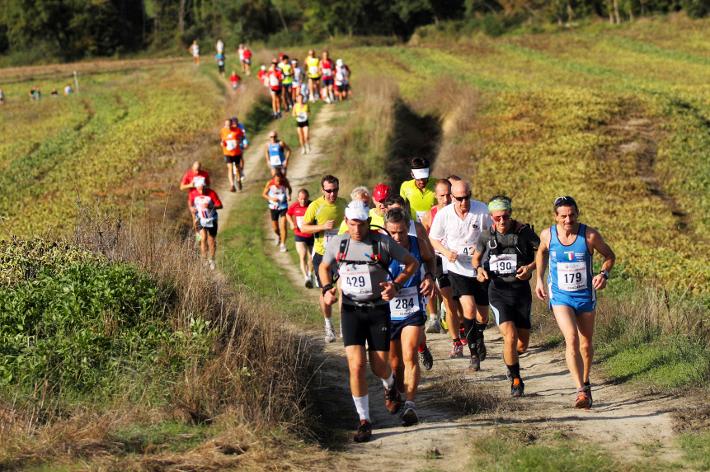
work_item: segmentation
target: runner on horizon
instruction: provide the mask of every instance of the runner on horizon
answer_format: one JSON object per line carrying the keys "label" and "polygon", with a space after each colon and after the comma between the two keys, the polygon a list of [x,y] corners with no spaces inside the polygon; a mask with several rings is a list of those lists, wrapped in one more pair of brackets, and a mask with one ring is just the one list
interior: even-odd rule
{"label": "runner on horizon", "polygon": [[[415,274],[404,282],[400,291],[390,302],[391,335],[390,348],[390,367],[395,374],[397,395],[395,402],[401,402],[401,396],[406,397],[401,417],[404,427],[416,424],[419,420],[416,411],[415,398],[420,376],[418,349],[424,338],[424,326],[426,321],[425,300],[433,295],[435,287],[433,272],[435,263],[433,251],[427,241],[420,242],[417,237],[409,235],[410,218],[406,210],[395,208],[386,212],[385,219],[385,228],[391,237],[417,260],[419,267]],[[389,268],[392,277],[396,277],[405,269],[404,265],[397,261],[391,261]]]}
{"label": "runner on horizon", "polygon": [[284,141],[279,139],[277,131],[275,129],[269,133],[269,140],[266,145],[265,150],[265,158],[267,166],[270,168],[272,177],[278,172],[280,172],[285,176],[287,176],[287,170],[290,157],[292,153],[291,149]]}
{"label": "runner on horizon", "polygon": [[476,271],[472,264],[472,256],[480,234],[492,226],[487,206],[483,202],[472,200],[471,187],[466,181],[455,181],[450,189],[453,203],[438,211],[431,228],[429,237],[434,249],[446,259],[453,296],[461,302],[465,335],[470,352],[470,368],[475,371],[480,370],[480,363],[487,356],[483,336],[488,320],[488,284],[476,281]]}
{"label": "runner on horizon", "polygon": [[292,115],[296,120],[297,132],[301,149],[301,155],[306,154],[311,152],[309,134],[309,118],[310,108],[308,103],[305,103],[305,99],[303,95],[298,95],[297,101],[292,110]]}
{"label": "runner on horizon", "polygon": [[511,396],[520,397],[524,395],[524,383],[520,375],[519,355],[528,350],[531,325],[532,295],[529,281],[536,267],[535,256],[541,240],[530,226],[511,218],[513,209],[511,199],[503,194],[492,198],[488,204],[488,209],[494,225],[479,236],[472,262],[477,272],[477,280],[482,283],[490,280],[488,290],[491,311],[504,339],[503,358],[511,384]]}
{"label": "runner on horizon", "polygon": [[287,212],[286,217],[289,224],[294,233],[295,246],[299,257],[299,263],[302,274],[304,277],[304,283],[306,288],[313,288],[314,282],[313,264],[311,258],[314,242],[314,235],[302,232],[303,220],[308,207],[311,202],[309,198],[309,193],[307,189],[299,189],[297,197],[297,201],[291,204]]}
{"label": "runner on horizon", "polygon": [[283,92],[282,82],[283,76],[281,72],[277,67],[278,63],[274,58],[266,75],[266,82],[270,90],[273,114],[273,118],[277,119],[281,117],[281,96]]}
{"label": "runner on horizon", "polygon": [[[538,269],[535,292],[539,300],[548,300],[558,325],[565,339],[566,351],[565,356],[568,369],[578,389],[574,407],[588,409],[592,407],[592,392],[590,380],[590,372],[593,359],[593,337],[596,303],[596,291],[606,287],[609,274],[615,263],[616,255],[597,230],[578,221],[579,211],[576,201],[571,196],[557,197],[553,202],[556,224],[541,231],[540,244],[535,260]],[[603,256],[600,273],[593,275],[593,257],[595,250]],[[550,269],[547,279],[547,288],[543,278],[548,265]]]}
{"label": "runner on horizon", "polygon": [[309,101],[313,102],[318,101],[320,94],[320,77],[321,79],[320,63],[319,59],[315,56],[315,52],[312,48],[309,52],[304,62],[305,62],[306,71],[308,79]]}
{"label": "runner on horizon", "polygon": [[197,40],[194,40],[188,49],[193,58],[193,61],[195,65],[199,65],[200,63],[200,51],[199,46]]}
{"label": "runner on horizon", "polygon": [[298,96],[301,92],[301,87],[303,83],[304,74],[303,70],[300,66],[298,60],[294,58],[290,61],[293,68],[293,81],[291,89],[292,97],[292,102],[294,105],[297,101]]}
{"label": "runner on horizon", "polygon": [[[395,377],[388,362],[388,354],[390,347],[390,300],[397,296],[403,285],[419,268],[415,258],[388,236],[369,230],[368,207],[360,201],[352,201],[345,210],[345,216],[348,226],[348,233],[333,238],[328,244],[319,269],[319,276],[323,284],[322,291],[324,304],[330,307],[337,302],[338,291],[332,274],[337,271],[342,292],[341,323],[346,355],[348,361],[350,389],[360,422],[354,438],[357,443],[371,440],[372,426],[369,411],[368,383],[366,377],[367,360],[365,347],[367,343],[371,370],[383,382],[386,408],[392,414],[397,412]],[[389,281],[389,264],[393,260],[403,263],[405,267],[393,280]]]}
{"label": "runner on horizon", "polygon": [[273,231],[276,236],[276,244],[282,253],[288,251],[285,244],[287,235],[286,226],[286,214],[292,191],[290,184],[285,176],[278,170],[272,178],[266,183],[262,193],[262,197],[267,200],[270,213],[270,219]]}
{"label": "runner on horizon", "polygon": [[238,118],[234,117],[229,120],[229,128],[223,128],[221,131],[221,144],[224,156],[224,160],[227,166],[228,177],[230,184],[230,191],[235,192],[237,187],[241,192],[242,188],[241,175],[242,157],[243,153],[241,145],[245,137],[244,131],[239,126]]}
{"label": "runner on horizon", "polygon": [[[321,179],[321,186],[322,196],[312,202],[304,215],[301,232],[315,235],[313,258],[313,265],[317,283],[319,287],[324,287],[320,276],[319,267],[322,261],[327,243],[337,235],[339,225],[343,221],[345,208],[348,203],[342,198],[338,198],[339,182],[336,176],[326,175]],[[321,310],[324,317],[325,329],[325,342],[335,342],[336,336],[331,320],[332,312],[331,305],[325,303],[324,295],[320,296],[320,302]]]}
{"label": "runner on horizon", "polygon": [[246,45],[239,45],[243,48],[240,54],[242,69],[244,73],[248,76],[251,74],[252,52]]}
{"label": "runner on horizon", "polygon": [[200,177],[193,178],[194,187],[190,192],[188,198],[188,205],[190,212],[193,216],[193,227],[196,233],[200,235],[200,250],[203,257],[211,270],[215,269],[216,236],[218,229],[218,217],[217,210],[222,209],[223,205],[215,191],[208,187],[204,178]]}
{"label": "runner on horizon", "polygon": [[329,58],[329,54],[327,50],[323,50],[320,62],[320,74],[322,78],[322,92],[324,101],[329,104],[335,103],[334,88],[333,90],[334,83],[335,67],[333,61]]}

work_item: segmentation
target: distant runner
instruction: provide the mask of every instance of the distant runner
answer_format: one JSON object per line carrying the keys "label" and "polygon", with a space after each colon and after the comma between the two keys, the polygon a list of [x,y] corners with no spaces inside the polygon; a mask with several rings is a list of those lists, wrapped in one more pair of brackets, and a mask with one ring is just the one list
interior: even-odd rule
{"label": "distant runner", "polygon": [[[538,268],[535,293],[540,300],[547,300],[549,291],[549,302],[558,325],[565,339],[567,366],[577,387],[576,408],[592,408],[592,392],[590,380],[590,371],[593,359],[593,332],[595,319],[596,291],[606,287],[609,274],[615,263],[615,254],[596,229],[578,222],[579,211],[576,201],[570,196],[556,198],[553,204],[556,224],[541,231],[540,244],[535,260]],[[602,255],[603,259],[600,272],[593,276],[593,255],[595,250]],[[550,269],[547,280],[547,288],[543,278],[549,262]]]}
{"label": "distant runner", "polygon": [[235,91],[237,90],[241,77],[236,73],[233,69],[229,78],[232,90]]}
{"label": "distant runner", "polygon": [[510,197],[500,195],[492,198],[487,205],[494,225],[479,236],[472,262],[477,272],[477,280],[482,283],[490,280],[488,291],[490,306],[500,331],[504,338],[503,359],[506,365],[508,376],[511,380],[511,395],[515,397],[524,396],[524,384],[520,375],[519,355],[527,351],[529,343],[531,324],[532,296],[529,281],[535,269],[535,256],[541,241],[531,227],[511,218],[512,206]]}
{"label": "distant runner", "polygon": [[[360,422],[354,438],[357,443],[371,440],[372,428],[369,412],[368,384],[365,376],[367,363],[365,347],[367,343],[371,370],[382,381],[385,392],[385,408],[394,415],[398,409],[395,378],[388,361],[388,352],[390,348],[390,301],[398,295],[404,284],[418,269],[418,263],[412,255],[389,237],[369,230],[368,208],[361,201],[353,201],[346,207],[345,216],[349,230],[347,234],[333,238],[328,244],[319,269],[319,276],[323,284],[322,289],[324,304],[329,307],[336,303],[337,292],[332,273],[337,270],[342,292],[341,318],[343,337],[349,369],[350,389]],[[388,268],[393,259],[405,265],[403,269],[392,281],[388,281],[389,273]]]}
{"label": "distant runner", "polygon": [[194,179],[198,177],[203,178],[207,187],[211,185],[209,176],[208,172],[203,169],[200,161],[196,161],[192,164],[191,168],[186,171],[181,180],[180,186],[180,190],[185,190],[190,191],[195,188]]}
{"label": "distant runner", "polygon": [[313,249],[314,241],[314,235],[302,232],[303,220],[308,207],[311,203],[308,190],[304,189],[300,189],[297,196],[297,201],[291,204],[287,212],[286,218],[294,234],[295,247],[299,256],[299,263],[301,271],[304,277],[305,288],[313,288],[314,282],[313,264],[310,256]]}
{"label": "distant runner", "polygon": [[[410,218],[404,209],[393,209],[386,212],[385,227],[390,236],[417,260],[419,268],[412,277],[406,279],[399,291],[390,302],[391,335],[390,348],[390,366],[395,375],[397,392],[395,402],[401,403],[401,391],[406,399],[401,417],[404,427],[416,424],[419,420],[416,412],[415,397],[420,378],[420,370],[418,358],[418,348],[424,338],[424,325],[426,320],[425,307],[425,298],[433,296],[435,284],[432,272],[434,268],[434,255],[428,243],[420,244],[418,238],[408,234]],[[398,261],[391,261],[389,267],[391,275],[396,278],[406,269],[405,265]]]}
{"label": "distant runner", "polygon": [[219,74],[223,76],[224,78],[225,72],[225,67],[226,57],[223,52],[218,52],[215,56],[215,60],[217,64]]}
{"label": "distant runner", "polygon": [[301,92],[301,87],[303,83],[304,74],[303,70],[300,66],[297,59],[291,60],[291,64],[293,68],[293,81],[291,89],[292,97],[292,103],[296,103],[298,96]]}
{"label": "distant runner", "polygon": [[248,76],[250,75],[251,71],[252,56],[252,52],[248,46],[243,46],[243,49],[241,53],[241,59],[242,69],[244,73]]}
{"label": "distant runner", "polygon": [[402,183],[400,189],[400,194],[404,199],[408,201],[412,214],[412,218],[416,221],[421,221],[421,219],[437,202],[436,196],[434,188],[436,183],[436,179],[430,178],[430,164],[427,159],[419,158],[414,158],[411,162],[411,175],[413,179]]}
{"label": "distant runner", "polygon": [[305,60],[306,71],[308,78],[308,87],[310,99],[311,102],[318,101],[320,94],[320,82],[321,76],[320,63],[319,59],[315,55],[315,50],[309,50],[307,58]]}
{"label": "distant runner", "polygon": [[429,237],[434,249],[447,260],[448,275],[453,291],[453,295],[461,304],[463,311],[465,334],[470,352],[470,368],[475,371],[480,370],[480,363],[487,356],[483,336],[488,320],[488,290],[487,283],[482,283],[476,280],[476,271],[472,264],[472,256],[480,234],[490,228],[491,224],[487,206],[483,202],[472,200],[470,184],[463,181],[454,181],[451,190],[453,203],[438,211],[431,228]]}
{"label": "distant runner", "polygon": [[201,254],[211,270],[215,269],[216,236],[218,229],[218,216],[217,211],[223,207],[221,202],[215,191],[207,187],[206,180],[200,177],[195,177],[193,181],[195,188],[190,191],[188,198],[188,204],[190,211],[193,216],[193,226],[195,230],[200,236],[200,244]]}
{"label": "distant runner", "polygon": [[323,51],[320,63],[320,74],[322,77],[323,86],[322,95],[325,102],[331,104],[335,102],[334,91],[333,89],[334,83],[335,68],[333,62],[329,57],[328,51]]}
{"label": "distant runner", "polygon": [[215,45],[215,49],[217,54],[225,52],[224,51],[224,42],[220,39],[218,39]]}
{"label": "distant runner", "polygon": [[288,163],[292,152],[291,148],[282,140],[279,139],[277,132],[274,130],[269,133],[269,140],[266,145],[265,150],[265,158],[267,166],[270,167],[272,176],[279,172],[286,176],[287,176]]}
{"label": "distant runner", "polygon": [[287,235],[286,226],[286,213],[288,209],[288,204],[292,190],[288,181],[282,173],[277,171],[274,175],[272,179],[267,182],[262,193],[263,198],[267,200],[270,213],[272,228],[276,236],[276,244],[282,253],[288,251],[285,244]]}
{"label": "distant runner", "polygon": [[[329,241],[337,236],[338,228],[344,217],[346,201],[338,197],[339,185],[339,180],[331,175],[326,175],[321,180],[322,196],[311,203],[306,211],[301,229],[302,233],[314,234],[315,238],[313,258],[313,265],[319,287],[323,287],[324,283],[320,276],[319,267],[322,261],[326,246]],[[325,303],[324,295],[320,297],[320,304],[325,323],[325,342],[333,342],[336,338],[331,319],[332,312],[331,305]]]}
{"label": "distant runner", "polygon": [[281,96],[283,92],[282,82],[283,76],[281,72],[277,67],[278,62],[274,59],[271,64],[266,76],[266,81],[270,90],[272,104],[273,118],[281,118]]}
{"label": "distant runner", "polygon": [[191,45],[188,49],[193,58],[193,61],[195,65],[199,65],[200,63],[200,51],[199,46],[197,40],[193,40],[192,44]]}
{"label": "distant runner", "polygon": [[282,104],[286,111],[290,111],[293,106],[292,89],[294,78],[294,71],[288,56],[284,54],[279,65],[280,70],[283,77],[282,82],[283,89],[282,100]]}
{"label": "distant runner", "polygon": [[336,64],[335,73],[334,88],[336,97],[339,101],[343,101],[350,97],[350,80],[351,72],[349,67],[345,64],[344,64],[342,59],[337,59]]}
{"label": "distant runner", "polygon": [[227,165],[228,178],[230,183],[230,191],[235,193],[237,186],[240,191],[242,190],[241,173],[242,156],[243,152],[241,146],[242,142],[245,137],[244,132],[239,126],[238,119],[234,117],[229,120],[229,128],[223,128],[221,131],[221,144],[224,156],[224,160]]}
{"label": "distant runner", "polygon": [[292,113],[296,120],[297,132],[301,149],[301,154],[306,154],[311,152],[309,137],[309,115],[310,111],[309,104],[305,103],[305,99],[303,95],[299,95],[296,103],[293,108]]}

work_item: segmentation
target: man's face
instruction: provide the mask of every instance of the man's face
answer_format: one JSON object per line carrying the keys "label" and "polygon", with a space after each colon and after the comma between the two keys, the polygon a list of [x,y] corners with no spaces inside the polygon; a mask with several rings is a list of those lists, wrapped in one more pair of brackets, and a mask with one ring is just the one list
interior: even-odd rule
{"label": "man's face", "polygon": [[370,198],[369,194],[365,193],[362,193],[359,198],[365,205],[369,207],[370,205]]}
{"label": "man's face", "polygon": [[306,200],[307,202],[308,197],[305,192],[299,192],[298,197],[299,204],[302,206],[305,206]]}
{"label": "man's face", "polygon": [[369,219],[362,221],[363,220],[347,219],[346,217],[346,222],[348,229],[349,234],[351,238],[357,241],[361,241],[367,236],[369,229]]}
{"label": "man's face", "polygon": [[330,182],[326,181],[323,183],[322,192],[324,197],[326,201],[330,203],[334,203],[337,198],[339,189],[337,184]]}
{"label": "man's face", "polygon": [[423,190],[426,186],[428,182],[429,179],[428,178],[425,178],[421,179],[413,179],[415,180],[415,184],[418,189]]}
{"label": "man's face", "polygon": [[408,247],[408,225],[403,220],[402,222],[392,223],[390,222],[386,223],[386,229],[390,234],[391,237],[399,244],[405,247]]}
{"label": "man's face", "polygon": [[470,209],[470,203],[471,193],[466,191],[465,186],[455,186],[452,190],[452,194],[453,202],[456,208],[461,211],[466,212]]}
{"label": "man's face", "polygon": [[504,233],[508,232],[512,225],[511,212],[507,210],[497,211],[491,212],[491,217],[494,222],[497,231]]}
{"label": "man's face", "polygon": [[556,209],[556,214],[555,218],[557,223],[562,226],[567,230],[572,230],[577,222],[578,213],[574,206],[561,206]]}
{"label": "man's face", "polygon": [[450,188],[445,185],[438,185],[436,188],[436,194],[437,202],[439,206],[444,206],[450,204],[452,200],[451,195]]}
{"label": "man's face", "polygon": [[387,208],[384,202],[384,200],[382,201],[374,201],[376,210],[379,215],[383,215]]}
{"label": "man's face", "polygon": [[192,170],[195,172],[199,172],[201,169],[201,163],[196,161],[197,162],[194,162],[192,166]]}

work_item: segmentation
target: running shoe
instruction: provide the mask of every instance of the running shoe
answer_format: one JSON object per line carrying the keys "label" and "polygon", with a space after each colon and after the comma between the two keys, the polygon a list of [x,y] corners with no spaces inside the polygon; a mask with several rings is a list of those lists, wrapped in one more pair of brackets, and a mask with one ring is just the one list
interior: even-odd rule
{"label": "running shoe", "polygon": [[425,332],[428,333],[439,333],[440,329],[439,320],[435,317],[429,317],[426,322]]}
{"label": "running shoe", "polygon": [[305,284],[304,282],[305,287],[309,289],[313,288],[313,283],[310,277],[306,277],[305,280]]}
{"label": "running shoe", "polygon": [[231,185],[230,188],[230,192],[236,192],[236,187],[233,185]]}
{"label": "running shoe", "polygon": [[414,404],[410,402],[405,402],[404,409],[401,415],[401,419],[403,426],[411,426],[417,424],[419,421]]}
{"label": "running shoe", "polygon": [[424,351],[420,352],[419,355],[421,362],[423,366],[427,371],[433,369],[434,360],[430,350],[426,345]]}
{"label": "running shoe", "polygon": [[470,364],[468,368],[469,370],[474,371],[480,371],[480,361],[479,357],[475,354],[470,355]]}
{"label": "running shoe", "polygon": [[514,397],[520,397],[524,396],[524,384],[520,378],[516,378],[512,380],[511,385],[511,396]]}
{"label": "running shoe", "polygon": [[463,345],[458,343],[456,343],[452,345],[452,349],[449,355],[450,360],[451,359],[458,358],[462,358],[464,357],[463,350]]}
{"label": "running shoe", "polygon": [[393,385],[392,388],[385,388],[384,391],[385,407],[389,413],[394,414],[398,412],[401,407],[403,403],[395,385]]}
{"label": "running shoe", "polygon": [[242,186],[241,180],[237,182],[237,188],[239,192],[241,192],[243,188],[243,184]]}
{"label": "running shoe", "polygon": [[280,236],[278,234],[274,234],[275,238],[276,238],[274,242],[276,247],[279,247],[281,243],[280,242]]}
{"label": "running shoe", "polygon": [[287,248],[284,244],[280,244],[279,248],[280,252],[287,252]]}
{"label": "running shoe", "polygon": [[593,403],[591,385],[589,381],[588,381],[584,383],[584,390],[588,397],[589,401],[589,406],[591,409],[591,407]]}
{"label": "running shoe", "polygon": [[372,427],[371,423],[367,420],[360,420],[360,423],[356,432],[353,438],[354,441],[358,443],[368,442],[371,438],[372,432]]}
{"label": "running shoe", "polygon": [[335,341],[336,340],[336,336],[335,332],[332,327],[325,326],[325,342],[327,343],[331,343]]}
{"label": "running shoe", "polygon": [[575,408],[582,409],[591,409],[591,399],[583,386],[582,388],[578,389],[575,404]]}

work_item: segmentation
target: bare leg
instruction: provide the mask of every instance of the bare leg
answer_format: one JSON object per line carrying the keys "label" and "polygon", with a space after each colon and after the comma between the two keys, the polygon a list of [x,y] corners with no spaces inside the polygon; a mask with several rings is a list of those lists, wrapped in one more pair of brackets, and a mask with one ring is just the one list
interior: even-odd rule
{"label": "bare leg", "polygon": [[584,312],[577,316],[577,324],[580,343],[580,352],[583,363],[583,381],[589,381],[590,373],[594,352],[592,340],[593,336],[595,319],[595,312]]}
{"label": "bare leg", "polygon": [[402,354],[404,366],[404,374],[403,378],[404,384],[404,392],[408,401],[414,401],[421,374],[419,365],[417,348],[423,337],[423,327],[419,326],[407,326],[402,330],[400,347]]}
{"label": "bare leg", "polygon": [[575,312],[571,307],[554,305],[552,308],[558,325],[564,337],[566,346],[565,356],[568,368],[577,388],[583,387],[583,379],[584,367],[582,357],[580,351],[580,345],[579,334]]}

